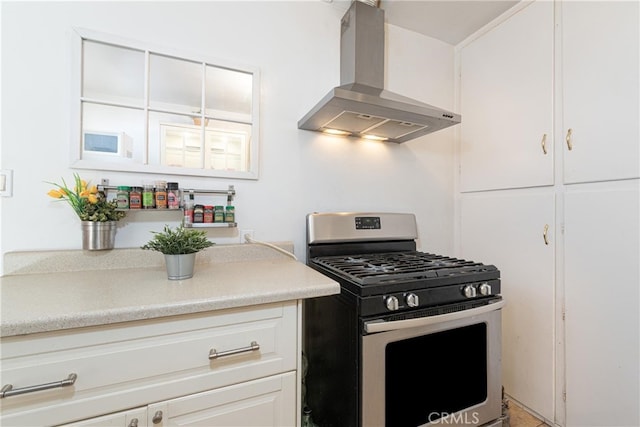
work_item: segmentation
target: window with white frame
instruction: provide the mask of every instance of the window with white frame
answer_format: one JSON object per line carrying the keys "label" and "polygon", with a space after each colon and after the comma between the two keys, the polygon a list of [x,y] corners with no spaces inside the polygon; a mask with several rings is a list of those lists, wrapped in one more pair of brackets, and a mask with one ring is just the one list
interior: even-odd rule
{"label": "window with white frame", "polygon": [[259,97],[259,72],[255,69],[224,64],[220,61],[150,46],[144,44],[86,30],[76,29],[74,64],[75,77],[74,116],[78,122],[74,124],[72,166],[80,168],[252,179],[258,179]]}

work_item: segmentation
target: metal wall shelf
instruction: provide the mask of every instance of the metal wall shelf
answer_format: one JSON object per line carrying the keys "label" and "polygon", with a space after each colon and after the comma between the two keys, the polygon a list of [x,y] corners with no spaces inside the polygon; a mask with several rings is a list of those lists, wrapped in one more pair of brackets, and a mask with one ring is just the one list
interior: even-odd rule
{"label": "metal wall shelf", "polygon": [[199,223],[185,224],[185,228],[237,228],[237,223],[233,222],[224,223],[220,222],[214,223],[216,222],[212,223]]}
{"label": "metal wall shelf", "polygon": [[[227,196],[227,206],[231,206],[236,193],[235,189],[233,185],[229,185],[227,190],[214,190],[206,189],[184,188],[180,188],[183,196],[187,194],[202,195],[212,195]],[[212,223],[199,223],[185,224],[185,228],[237,228],[237,222],[214,222]],[[171,209],[167,208],[159,209],[119,209],[117,210],[128,212],[143,212],[146,214],[153,212],[179,212],[183,213],[183,206]],[[101,184],[97,186],[99,191],[107,192],[110,191],[117,191],[118,186],[109,185],[109,179],[102,179]]]}

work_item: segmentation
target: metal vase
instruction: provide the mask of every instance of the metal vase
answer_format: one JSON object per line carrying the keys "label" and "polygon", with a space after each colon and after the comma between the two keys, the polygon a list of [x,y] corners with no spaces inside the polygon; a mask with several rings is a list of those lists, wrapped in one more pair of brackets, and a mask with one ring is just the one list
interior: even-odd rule
{"label": "metal vase", "polygon": [[92,221],[81,221],[82,233],[82,246],[84,250],[106,250],[114,248],[116,229],[117,231],[117,222],[115,221],[100,222]]}
{"label": "metal vase", "polygon": [[195,263],[196,253],[187,254],[171,255],[165,254],[165,261],[168,279],[171,280],[179,280],[188,279],[193,276]]}

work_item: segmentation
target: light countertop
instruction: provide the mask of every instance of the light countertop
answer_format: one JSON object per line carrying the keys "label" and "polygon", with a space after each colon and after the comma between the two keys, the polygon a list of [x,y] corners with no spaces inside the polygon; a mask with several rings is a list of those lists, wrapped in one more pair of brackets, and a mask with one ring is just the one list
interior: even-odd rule
{"label": "light countertop", "polygon": [[[105,256],[79,252],[80,257],[104,256],[103,269],[90,269],[92,262],[81,262],[85,269],[73,271],[63,267],[58,271],[48,271],[42,267],[48,263],[60,265],[60,256],[77,266],[73,253],[57,253],[41,254],[23,253],[5,257],[5,262],[13,271],[0,279],[0,337],[11,336],[185,314],[330,295],[341,292],[338,283],[303,264],[272,249],[255,245],[216,245],[198,254],[193,278],[180,281],[167,280],[162,254],[157,253],[144,267],[132,267],[129,260],[148,252],[136,249],[114,250]],[[29,256],[38,261],[24,262]]]}

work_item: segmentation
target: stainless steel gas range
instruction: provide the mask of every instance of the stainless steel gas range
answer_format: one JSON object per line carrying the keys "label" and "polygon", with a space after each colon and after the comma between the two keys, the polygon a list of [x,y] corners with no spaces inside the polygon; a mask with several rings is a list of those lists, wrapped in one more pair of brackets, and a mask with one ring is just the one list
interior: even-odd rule
{"label": "stainless steel gas range", "polygon": [[500,273],[496,266],[416,251],[417,227],[414,215],[401,213],[315,213],[307,216],[307,265],[341,283],[341,294],[304,301],[304,354],[308,363],[305,385],[304,403],[312,412],[314,421],[321,426],[361,426],[414,427],[424,425],[468,426],[473,425],[497,426],[502,424],[501,343],[501,308],[504,303],[500,294]]}

